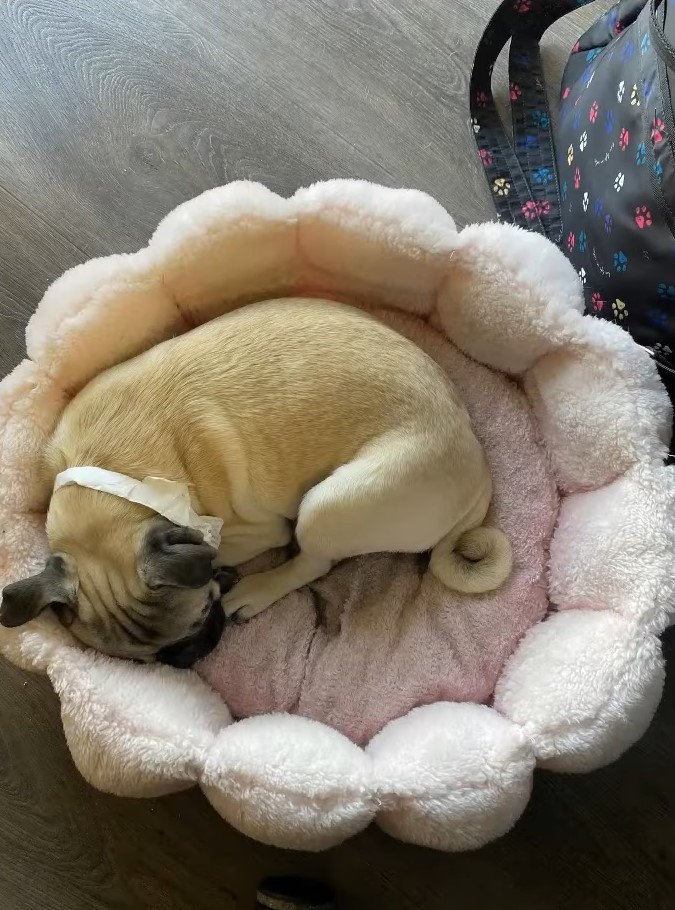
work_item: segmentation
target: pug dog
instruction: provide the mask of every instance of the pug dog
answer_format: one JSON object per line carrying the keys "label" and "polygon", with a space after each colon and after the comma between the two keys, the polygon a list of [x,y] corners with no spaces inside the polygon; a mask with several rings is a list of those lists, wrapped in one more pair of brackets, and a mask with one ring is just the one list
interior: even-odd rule
{"label": "pug dog", "polygon": [[[46,527],[51,555],[42,573],[7,586],[3,592],[0,623],[13,627],[28,622],[49,607],[82,643],[113,656],[187,666],[209,651],[220,637],[226,615],[245,622],[291,592],[325,575],[335,563],[353,556],[384,551],[411,553],[430,551],[430,571],[448,588],[471,595],[497,589],[511,573],[511,550],[505,534],[484,524],[492,495],[491,473],[467,412],[448,377],[436,363],[409,340],[362,311],[327,300],[291,298],[248,305],[165,342],[97,376],[66,407],[44,454],[49,489],[67,468],[92,467],[140,481],[148,476],[187,485],[192,512],[222,520],[219,548],[207,544],[201,530],[162,518],[150,505],[79,484],[58,485],[50,498]],[[286,546],[294,536],[298,553],[276,568],[237,579],[232,569],[271,549]]]}

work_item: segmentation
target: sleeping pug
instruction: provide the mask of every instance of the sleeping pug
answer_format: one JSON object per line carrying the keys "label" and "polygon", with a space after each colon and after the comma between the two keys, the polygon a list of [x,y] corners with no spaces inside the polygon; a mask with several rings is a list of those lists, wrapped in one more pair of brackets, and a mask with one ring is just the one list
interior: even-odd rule
{"label": "sleeping pug", "polygon": [[[297,298],[268,301],[244,307],[162,344],[99,375],[67,405],[47,448],[45,461],[52,495],[45,525],[52,555],[40,574],[4,588],[0,620],[5,627],[24,624],[49,606],[79,640],[109,655],[185,666],[207,653],[220,637],[225,615],[246,621],[292,591],[326,574],[336,562],[357,555],[383,551],[415,553],[431,550],[430,570],[444,585],[473,595],[495,589],[510,575],[511,555],[508,541],[500,531],[483,525],[493,492],[487,461],[457,393],[440,367],[411,342],[358,309],[327,301]],[[158,515],[141,496],[135,501],[78,483],[58,485],[66,470],[77,467],[96,467],[132,483],[150,477],[187,484],[192,515],[222,519],[222,536],[217,550],[206,542],[198,525],[183,526]],[[221,567],[239,565],[268,550],[289,544],[294,533],[299,552],[279,567],[240,579]]]}

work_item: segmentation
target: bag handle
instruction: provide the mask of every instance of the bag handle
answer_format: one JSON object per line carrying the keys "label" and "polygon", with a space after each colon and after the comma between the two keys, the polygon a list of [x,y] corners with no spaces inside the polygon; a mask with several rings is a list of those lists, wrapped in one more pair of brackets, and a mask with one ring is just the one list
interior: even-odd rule
{"label": "bag handle", "polygon": [[[476,51],[471,74],[470,89],[471,124],[487,181],[500,219],[543,234],[556,243],[560,242],[562,231],[560,200],[551,117],[545,87],[539,45],[542,35],[555,21],[593,0],[503,0],[486,27]],[[495,103],[491,85],[493,68],[500,53],[510,39],[511,43],[509,58],[509,75],[513,136],[513,143],[506,133]]]}

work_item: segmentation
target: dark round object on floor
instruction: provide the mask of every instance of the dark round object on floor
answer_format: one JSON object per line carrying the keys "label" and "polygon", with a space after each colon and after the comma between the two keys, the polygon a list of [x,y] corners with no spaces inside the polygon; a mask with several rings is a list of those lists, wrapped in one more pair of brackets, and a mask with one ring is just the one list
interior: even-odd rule
{"label": "dark round object on floor", "polygon": [[313,879],[296,876],[280,876],[267,878],[260,883],[257,893],[257,907],[269,910],[336,910],[335,892],[328,885]]}

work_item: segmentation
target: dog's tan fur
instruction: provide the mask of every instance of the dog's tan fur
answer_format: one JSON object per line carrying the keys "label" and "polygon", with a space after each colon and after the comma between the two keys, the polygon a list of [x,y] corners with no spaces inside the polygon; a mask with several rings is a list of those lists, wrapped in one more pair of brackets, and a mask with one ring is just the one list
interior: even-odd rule
{"label": "dog's tan fur", "polygon": [[[217,563],[236,566],[260,553],[291,541],[293,521],[300,553],[278,569],[244,578],[222,599],[227,613],[249,618],[289,592],[322,576],[337,560],[374,551],[421,552],[432,548],[431,569],[446,585],[469,594],[494,589],[510,572],[510,550],[504,536],[482,526],[491,500],[491,478],[482,448],[472,432],[468,415],[443,371],[412,343],[359,310],[326,301],[295,299],[253,304],[168,341],[98,376],[66,407],[45,456],[50,480],[67,467],[93,465],[139,478],[155,475],[189,484],[195,511],[225,520]],[[71,485],[56,492],[51,501],[46,525],[51,551],[64,557],[69,584],[77,594],[77,606],[70,617],[75,635],[109,653],[150,659],[158,644],[179,639],[200,623],[207,589],[172,592],[173,604],[149,591],[140,556],[152,515],[147,509],[102,493]],[[137,620],[158,630],[154,641],[141,644],[128,638],[129,625]]]}

